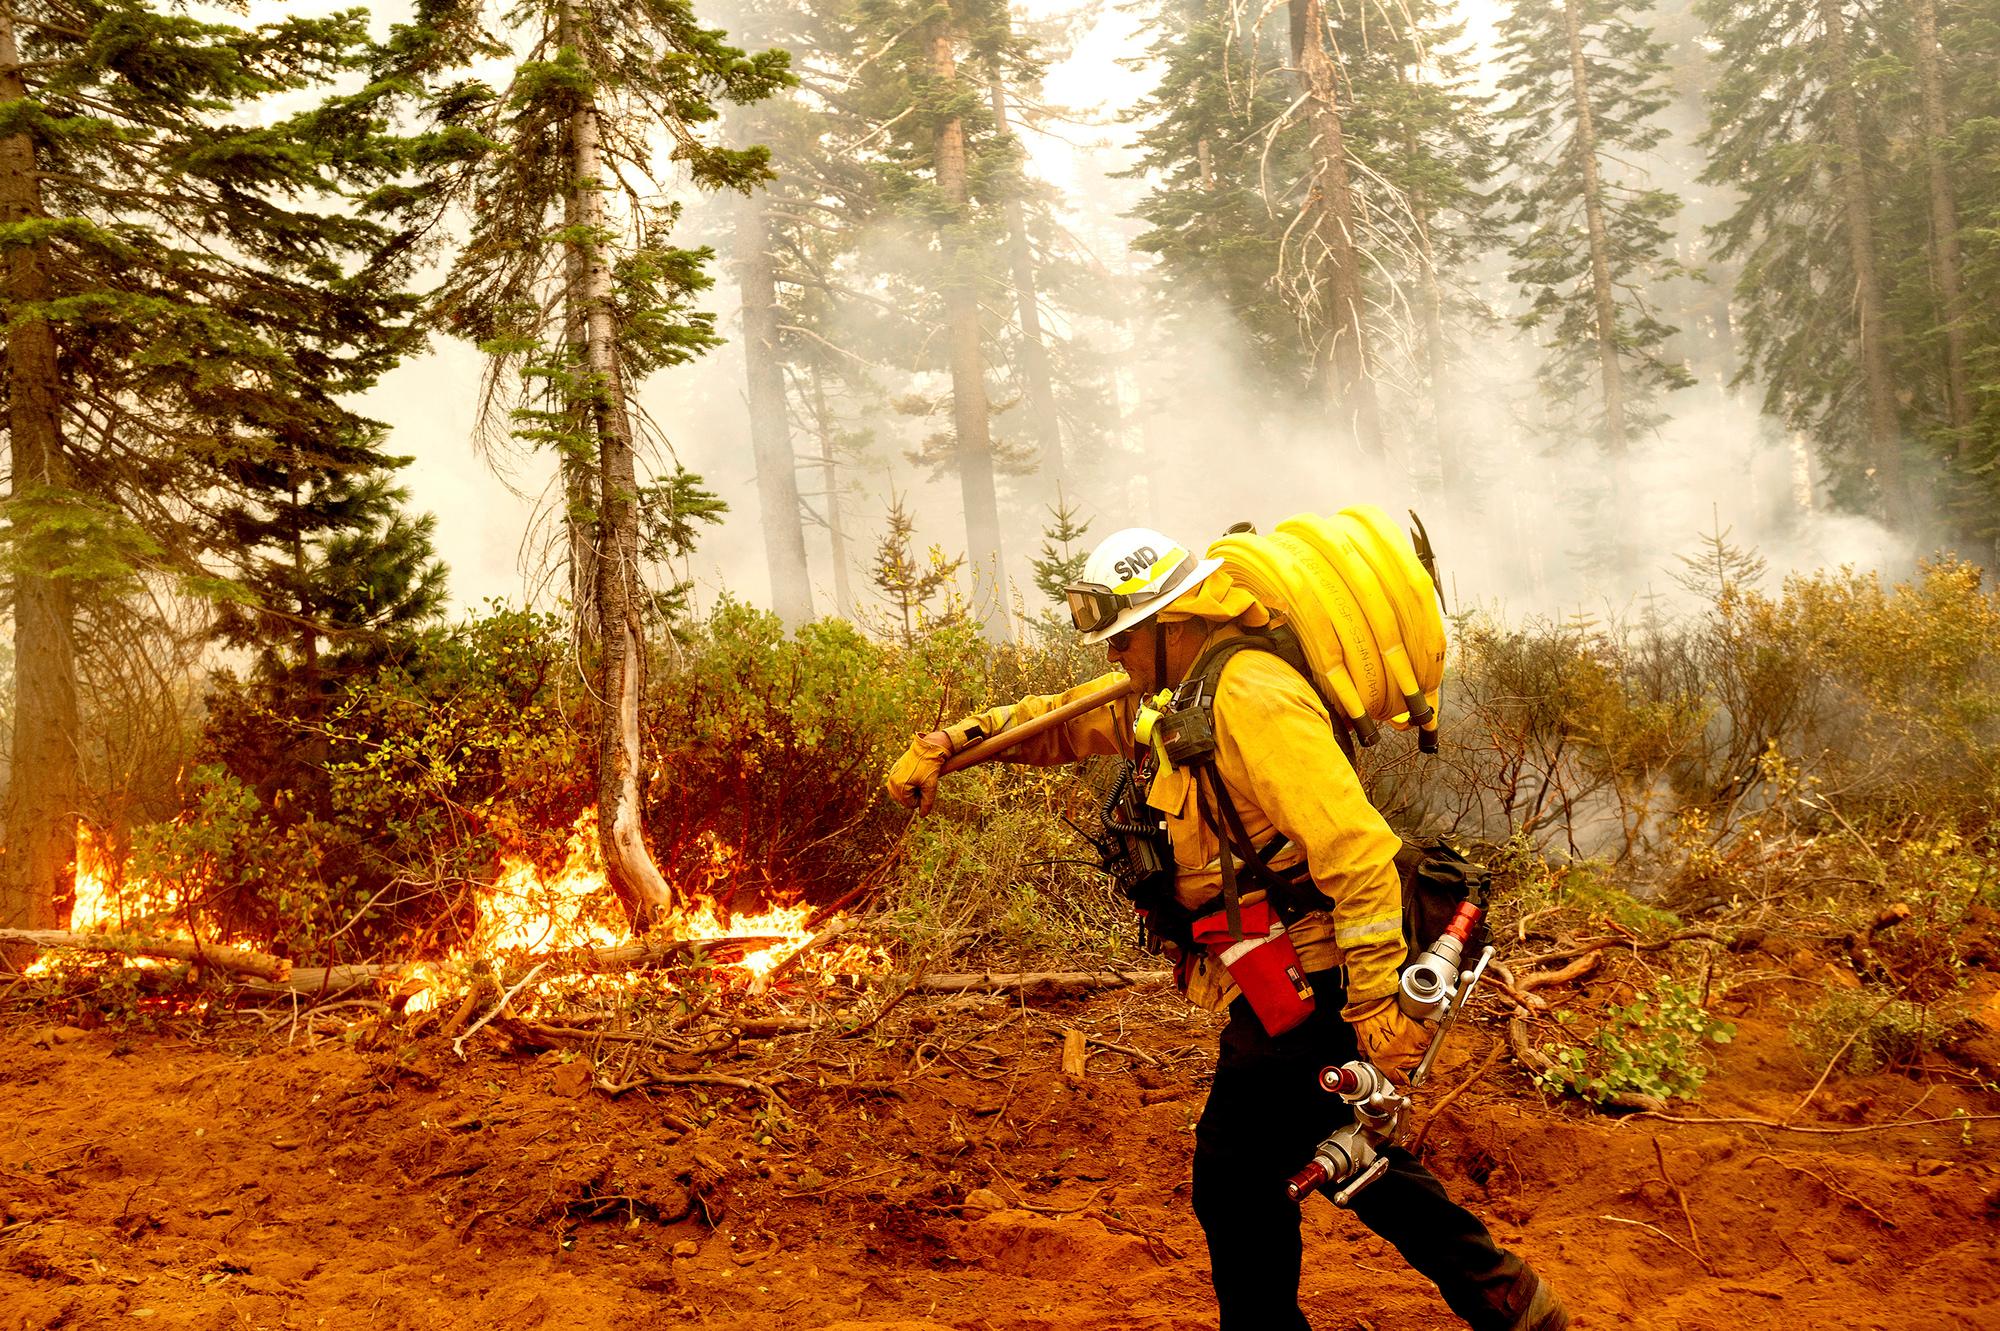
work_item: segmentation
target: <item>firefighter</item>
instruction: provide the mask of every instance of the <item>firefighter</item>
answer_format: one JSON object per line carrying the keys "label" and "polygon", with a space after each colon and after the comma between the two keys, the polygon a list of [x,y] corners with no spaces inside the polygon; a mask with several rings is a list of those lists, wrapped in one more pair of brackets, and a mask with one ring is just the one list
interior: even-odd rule
{"label": "firefighter", "polygon": [[[1136,759],[1135,702],[1197,675],[1214,653],[1225,653],[1212,700],[1213,772],[1254,847],[1281,841],[1267,869],[1311,884],[1314,907],[1291,915],[1286,931],[1311,992],[1309,1015],[1275,1036],[1251,1009],[1217,951],[1193,946],[1190,924],[1219,910],[1223,878],[1216,818],[1195,775],[1179,765],[1152,776],[1145,803],[1163,817],[1171,850],[1169,885],[1157,898],[1137,901],[1152,931],[1178,952],[1177,979],[1191,1002],[1228,1014],[1212,1088],[1195,1132],[1193,1206],[1207,1238],[1222,1331],[1311,1331],[1297,1299],[1301,1268],[1300,1210],[1283,1186],[1323,1138],[1349,1120],[1347,1107],[1317,1084],[1319,1069],[1363,1056],[1388,1073],[1406,1073],[1422,1055],[1428,1036],[1394,1001],[1404,956],[1396,835],[1368,801],[1338,741],[1330,714],[1305,675],[1275,650],[1242,650],[1270,633],[1270,615],[1212,559],[1199,559],[1157,531],[1133,527],[1102,541],[1066,593],[1073,622],[1136,686],[1132,696],[1074,718],[1007,750],[1003,759],[1051,766],[1101,754]],[[1478,1331],[1562,1331],[1569,1319],[1552,1288],[1490,1235],[1412,1155],[1392,1144],[1388,1172],[1352,1200],[1355,1213],[1434,1283],[1452,1310]],[[915,739],[887,777],[890,796],[927,813],[944,763],[955,753],[1113,682],[1109,675],[1069,691],[995,707]]]}

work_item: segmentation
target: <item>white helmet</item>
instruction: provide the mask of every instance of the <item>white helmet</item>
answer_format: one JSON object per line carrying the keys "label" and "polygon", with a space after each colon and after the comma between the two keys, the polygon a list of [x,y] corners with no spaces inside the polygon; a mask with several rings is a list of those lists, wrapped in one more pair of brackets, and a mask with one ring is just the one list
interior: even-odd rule
{"label": "white helmet", "polygon": [[1219,559],[1198,560],[1185,548],[1153,529],[1128,528],[1106,537],[1086,560],[1081,580],[1064,587],[1073,622],[1088,644],[1099,643],[1144,621],[1199,584],[1222,565]]}

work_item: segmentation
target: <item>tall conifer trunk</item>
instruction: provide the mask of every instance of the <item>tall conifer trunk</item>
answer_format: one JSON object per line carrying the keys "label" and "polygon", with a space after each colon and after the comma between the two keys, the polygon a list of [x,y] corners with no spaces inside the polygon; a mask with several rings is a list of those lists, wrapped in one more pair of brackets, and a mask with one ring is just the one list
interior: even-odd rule
{"label": "tall conifer trunk", "polygon": [[819,366],[815,361],[810,368],[810,380],[813,396],[815,425],[819,444],[826,520],[829,533],[830,553],[833,569],[836,604],[841,614],[853,618],[856,608],[851,585],[844,529],[844,516],[840,502],[839,479],[831,419]]}
{"label": "tall conifer trunk", "polygon": [[[574,221],[565,244],[582,287],[571,286],[566,298],[580,307],[593,435],[598,452],[597,549],[599,636],[599,837],[610,883],[628,909],[636,932],[644,932],[671,904],[671,892],[644,842],[639,781],[641,761],[640,710],[645,666],[641,592],[638,578],[637,489],[632,433],[619,360],[612,271],[600,239],[606,233],[600,113],[592,93],[583,92],[571,116],[569,141]],[[574,46],[577,14],[574,4],[564,6],[564,44]]]}
{"label": "tall conifer trunk", "polygon": [[1968,454],[1973,413],[1968,344],[1969,310],[1964,296],[1958,214],[1953,186],[1941,148],[1950,131],[1946,110],[1934,0],[1911,0],[1916,32],[1915,53],[1921,88],[1924,152],[1929,181],[1929,195],[1937,280],[1945,327],[1947,408],[1961,460]]}
{"label": "tall conifer trunk", "polygon": [[[1020,199],[1009,194],[1003,209],[1008,238],[1008,253],[1023,344],[1023,365],[1029,404],[1047,478],[1058,491],[1068,480],[1068,461],[1063,446],[1047,348],[1041,323],[1039,297],[1032,251]],[[996,62],[990,81],[991,103],[997,129],[1002,136],[1011,136],[1004,82]]]}
{"label": "tall conifer trunk", "polygon": [[[968,555],[984,585],[984,604],[978,609],[988,637],[1000,641],[1010,637],[1005,590],[1005,569],[992,456],[977,282],[978,257],[965,244],[965,231],[971,219],[966,141],[962,118],[954,114],[939,121],[934,133],[935,182],[950,214],[940,231],[948,356],[952,385],[956,455],[967,527]],[[931,73],[941,97],[957,87],[954,23],[948,7],[938,17],[931,33]]]}
{"label": "tall conifer trunk", "polygon": [[1841,155],[1839,175],[1843,201],[1844,231],[1854,271],[1858,337],[1866,395],[1869,453],[1875,468],[1875,483],[1890,516],[1907,516],[1908,503],[1901,452],[1900,424],[1888,349],[1891,333],[1881,292],[1872,215],[1872,193],[1865,160],[1858,99],[1841,0],[1820,0],[1819,7],[1827,53],[1827,77],[1832,97],[1836,137]]}
{"label": "tall conifer trunk", "polygon": [[[1441,490],[1449,503],[1459,493],[1461,466],[1456,439],[1448,422],[1448,396],[1445,386],[1444,294],[1437,267],[1433,239],[1433,216],[1421,182],[1413,184],[1407,193],[1418,244],[1423,295],[1422,306],[1424,364],[1431,407],[1432,446],[1440,469]],[[1414,130],[1405,125],[1404,148],[1410,161],[1417,161],[1419,145]],[[1397,79],[1406,89],[1410,83],[1409,70],[1398,64]]]}
{"label": "tall conifer trunk", "polygon": [[1322,0],[1290,0],[1291,40],[1301,88],[1311,102],[1310,120],[1314,130],[1315,178],[1310,229],[1326,266],[1320,278],[1327,324],[1319,352],[1320,370],[1336,413],[1347,421],[1364,456],[1382,458],[1384,443],[1367,340],[1360,262],[1354,241],[1355,213],[1337,93],[1338,75],[1326,46]]}
{"label": "tall conifer trunk", "polygon": [[783,366],[779,357],[779,317],[768,216],[768,193],[757,187],[736,202],[736,257],[744,325],[744,344],[752,450],[756,469],[760,514],[774,609],[787,625],[796,627],[814,618],[795,460],[789,426]]}
{"label": "tall conifer trunk", "polygon": [[[4,852],[0,854],[0,926],[53,929],[61,924],[56,903],[72,890],[80,777],[74,643],[74,595],[68,578],[20,567],[13,578],[15,699]],[[5,343],[12,496],[18,498],[42,491],[65,492],[71,480],[62,431],[58,349],[53,328],[37,314],[19,312],[45,303],[53,294],[40,252],[31,245],[7,250],[5,276],[6,303],[15,310]],[[43,215],[33,142],[25,133],[0,138],[0,223],[15,224]],[[0,103],[17,104],[27,99],[11,12],[0,9]]]}
{"label": "tall conifer trunk", "polygon": [[1564,18],[1570,56],[1572,95],[1577,121],[1574,142],[1580,161],[1591,263],[1593,297],[1605,418],[1605,446],[1613,456],[1624,455],[1628,442],[1627,410],[1617,328],[1617,317],[1598,153],[1598,141],[1577,0],[1564,0]]}

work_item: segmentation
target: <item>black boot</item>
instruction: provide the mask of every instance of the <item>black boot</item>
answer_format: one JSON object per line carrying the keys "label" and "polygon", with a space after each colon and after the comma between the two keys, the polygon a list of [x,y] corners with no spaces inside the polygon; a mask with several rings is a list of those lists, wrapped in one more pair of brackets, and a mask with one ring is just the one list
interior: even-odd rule
{"label": "black boot", "polygon": [[1536,1275],[1536,1287],[1526,1308],[1510,1331],[1566,1331],[1570,1324],[1569,1315],[1550,1284]]}

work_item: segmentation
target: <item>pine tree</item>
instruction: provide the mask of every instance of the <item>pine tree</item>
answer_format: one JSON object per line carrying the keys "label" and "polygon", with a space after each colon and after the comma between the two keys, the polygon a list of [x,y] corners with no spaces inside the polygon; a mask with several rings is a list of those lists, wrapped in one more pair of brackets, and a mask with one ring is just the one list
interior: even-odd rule
{"label": "pine tree", "polygon": [[0,884],[0,923],[51,926],[74,857],[79,749],[75,625],[83,605],[117,598],[144,569],[171,571],[190,589],[217,590],[230,513],[268,498],[244,463],[267,457],[291,437],[342,438],[358,424],[341,399],[364,390],[412,343],[402,250],[379,210],[394,201],[377,192],[400,161],[372,92],[332,99],[264,125],[247,112],[271,96],[301,97],[363,66],[367,37],[358,14],[235,27],[130,0],[20,0],[0,11],[0,241],[6,248],[4,357],[11,488],[5,511],[15,625],[15,736]]}
{"label": "pine tree", "polygon": [[[789,302],[780,274],[797,279],[788,267],[802,230],[823,222],[834,192],[828,190],[829,140],[849,118],[816,98],[812,103],[791,91],[734,110],[728,118],[732,142],[765,144],[774,157],[775,177],[744,192],[733,204],[731,259],[741,298],[749,428],[758,486],[759,510],[774,607],[782,620],[796,627],[814,615],[805,539],[806,514],[799,476],[800,448],[794,444],[788,370],[798,353],[794,301]],[[814,63],[837,59],[847,32],[834,5],[793,0],[750,0],[738,8],[739,38],[747,44],[783,50],[797,74],[808,77]]]}
{"label": "pine tree", "polygon": [[1920,89],[1922,115],[1919,136],[1927,188],[1938,298],[1942,316],[1948,424],[1954,438],[1954,453],[1962,455],[1968,444],[1974,409],[1970,379],[1970,308],[1965,294],[1960,234],[1961,224],[1951,172],[1945,159],[1953,128],[1947,109],[1936,0],[1910,0],[1914,26],[1911,48]]}
{"label": "pine tree", "polygon": [[763,189],[753,188],[735,202],[734,258],[742,304],[743,336],[752,455],[755,459],[760,511],[774,609],[787,625],[795,627],[814,618],[810,579],[807,564],[795,451],[791,433],[769,198]]}
{"label": "pine tree", "polygon": [[[1906,276],[1925,300],[1909,314],[1926,333],[1918,348],[1924,362],[1901,374],[1899,388],[1916,391],[1943,473],[1942,499],[1954,534],[1966,554],[1981,558],[2000,548],[2000,370],[2000,310],[1993,301],[1973,298],[2000,282],[2000,147],[1989,130],[2000,121],[2000,85],[1991,76],[1991,59],[2000,30],[2000,4],[1992,0],[1949,0],[1915,9],[1911,52],[1920,102],[1918,133],[1910,136],[1922,171],[1921,191],[1927,203],[1919,253],[1928,261],[1925,271]],[[1926,11],[1935,14],[1934,26],[1923,23]],[[1963,392],[1954,382],[1963,374]]]}
{"label": "pine tree", "polygon": [[858,285],[850,257],[877,210],[876,178],[856,156],[855,145],[873,138],[848,89],[851,71],[861,58],[847,0],[747,0],[736,8],[745,42],[785,51],[797,86],[729,115],[731,141],[767,145],[775,174],[738,200],[732,210],[730,264],[741,292],[753,455],[758,459],[759,511],[776,609],[791,623],[813,615],[805,532],[812,525],[828,531],[837,603],[842,613],[852,612],[849,560],[841,514],[847,429],[834,423],[854,397],[872,394],[865,358],[850,350],[857,313],[881,298]]}
{"label": "pine tree", "polygon": [[[1684,208],[1675,220],[1673,250],[1686,272],[1653,286],[1663,319],[1680,330],[1663,348],[1664,357],[1684,363],[1697,383],[1717,394],[1730,391],[1739,367],[1732,297],[1741,264],[1716,257],[1698,208]],[[1707,25],[1698,13],[1698,0],[1658,0],[1649,24],[1665,51],[1669,101],[1660,118],[1672,131],[1660,148],[1656,176],[1659,183],[1688,199],[1699,190],[1710,209],[1719,200],[1699,185],[1708,161],[1697,144],[1721,69],[1709,46]]]}
{"label": "pine tree", "polygon": [[[966,610],[954,593],[955,582],[965,562],[964,556],[947,557],[940,547],[932,546],[923,558],[914,551],[915,525],[902,496],[892,494],[887,529],[878,542],[869,578],[890,610],[876,626],[908,648],[915,646],[925,632],[963,620]],[[942,605],[934,610],[932,603],[942,598]]]}
{"label": "pine tree", "polygon": [[1043,529],[1039,557],[1031,562],[1035,585],[1051,603],[1059,607],[1067,605],[1065,587],[1081,580],[1089,552],[1081,544],[1090,527],[1089,519],[1080,520],[1078,508],[1059,494],[1057,501],[1048,508],[1050,522]]}
{"label": "pine tree", "polygon": [[1134,213],[1148,227],[1132,243],[1136,250],[1156,256],[1159,279],[1153,288],[1166,342],[1191,341],[1205,334],[1217,303],[1236,319],[1235,333],[1247,344],[1246,362],[1272,388],[1289,396],[1302,394],[1315,375],[1315,357],[1299,330],[1297,316],[1273,288],[1286,222],[1264,198],[1265,180],[1292,180],[1305,172],[1295,134],[1266,147],[1260,136],[1282,117],[1293,95],[1277,72],[1288,57],[1275,25],[1259,25],[1229,0],[1164,0],[1152,17],[1149,58],[1160,70],[1160,82],[1132,114],[1144,123],[1136,138],[1143,151],[1133,171],[1154,183]]}
{"label": "pine tree", "polygon": [[[907,297],[915,320],[880,325],[889,338],[876,358],[914,371],[941,362],[949,378],[949,431],[931,435],[915,460],[957,472],[966,517],[968,554],[979,588],[979,616],[989,637],[1010,634],[997,475],[1041,470],[1047,481],[1075,462],[1076,445],[1060,438],[1060,403],[1066,390],[1075,398],[1081,377],[1076,359],[1066,369],[1039,312],[1048,293],[1043,257],[1035,252],[1036,201],[1021,170],[1019,144],[1002,127],[1017,80],[1034,77],[1035,63],[1003,0],[864,0],[858,7],[854,104],[872,128],[866,135],[885,213],[901,245],[887,262],[870,256],[871,271]],[[1029,408],[1028,440],[1008,439],[994,431],[995,410],[1007,404],[987,377],[990,362],[1012,373]],[[899,404],[911,414],[928,415],[933,407],[918,394],[905,394]],[[1018,326],[1013,334],[989,313],[1012,305]]]}
{"label": "pine tree", "polygon": [[[1460,265],[1491,241],[1478,187],[1491,169],[1483,113],[1451,48],[1462,29],[1433,3],[1293,7],[1288,25],[1232,0],[1170,0],[1155,12],[1150,56],[1161,71],[1161,83],[1137,110],[1142,157],[1133,171],[1153,184],[1135,214],[1148,225],[1133,247],[1158,257],[1156,297],[1168,343],[1206,337],[1216,303],[1231,313],[1248,348],[1244,368],[1282,398],[1313,398],[1368,436],[1369,397],[1404,384],[1433,403],[1431,433],[1441,452],[1446,442],[1436,410],[1454,325],[1475,305],[1458,290]],[[1349,262],[1360,262],[1359,335],[1355,331],[1356,294],[1344,286]],[[1404,344],[1418,349],[1411,364],[1396,363]],[[1337,127],[1345,169],[1329,149]]]}
{"label": "pine tree", "polygon": [[1666,137],[1656,115],[1666,103],[1664,50],[1641,21],[1651,0],[1519,0],[1499,27],[1508,72],[1500,84],[1511,99],[1501,115],[1510,128],[1504,148],[1517,176],[1509,194],[1520,235],[1509,274],[1531,301],[1522,326],[1546,330],[1549,355],[1541,374],[1545,396],[1561,410],[1575,413],[1614,458],[1625,452],[1633,435],[1655,423],[1649,405],[1657,393],[1691,383],[1685,367],[1664,357],[1662,348],[1676,330],[1659,317],[1648,296],[1649,286],[1680,271],[1670,251],[1670,224],[1682,206],[1678,195],[1647,184],[1633,161]]}
{"label": "pine tree", "polygon": [[1991,131],[2000,116],[2000,88],[1989,75],[2000,9],[1994,0],[1911,0],[1900,23],[1881,15],[1882,54],[1863,67],[1867,109],[1890,126],[1875,183],[1880,193],[1876,212],[1884,300],[1890,324],[1903,335],[1888,348],[1905,440],[1923,455],[1946,528],[1962,551],[1980,558],[1996,548],[2000,524],[2000,404],[1993,400],[1994,366],[2000,362],[2000,322],[1991,302],[1974,298],[1990,284],[2000,238],[1991,225],[2000,197],[1992,171]]}
{"label": "pine tree", "polygon": [[1022,375],[1040,468],[1059,491],[1070,475],[1041,308],[1041,286],[1023,198],[1026,187],[1021,171],[1024,152],[1010,118],[1010,81],[1033,82],[1041,73],[1030,49],[1016,42],[1011,4],[1002,3],[994,25],[978,53],[986,83],[996,139],[996,154],[1010,166],[1012,177],[1000,192],[1008,271],[1015,300]]}
{"label": "pine tree", "polygon": [[223,641],[256,652],[255,677],[279,732],[270,738],[276,764],[259,787],[269,796],[284,790],[292,807],[325,812],[328,795],[326,705],[346,679],[377,666],[388,650],[442,610],[446,592],[446,569],[435,557],[433,516],[412,517],[403,510],[409,495],[390,481],[391,467],[407,459],[382,459],[376,451],[380,430],[367,428],[341,448],[287,448],[268,459],[270,500],[230,515],[232,581],[242,595],[222,600],[213,632]]}
{"label": "pine tree", "polygon": [[1740,205],[1715,229],[1718,255],[1744,263],[1736,294],[1743,320],[1743,375],[1764,382],[1766,409],[1817,440],[1834,474],[1836,497],[1855,506],[1879,505],[1898,517],[1910,510],[1894,366],[1904,335],[1891,320],[1882,277],[1883,249],[1877,235],[1878,185],[1894,130],[1883,123],[1879,98],[1862,96],[1857,72],[1881,54],[1884,34],[1872,24],[1894,7],[1869,10],[1837,0],[1702,0],[1722,75],[1714,91],[1705,143],[1711,158],[1705,179],[1740,190]]}
{"label": "pine tree", "polygon": [[1292,60],[1311,130],[1311,165],[1302,212],[1300,271],[1291,279],[1301,290],[1300,308],[1307,312],[1335,417],[1347,425],[1363,455],[1380,458],[1385,450],[1365,305],[1366,292],[1357,240],[1359,214],[1345,140],[1339,73],[1330,50],[1331,42],[1323,0],[1289,0]]}
{"label": "pine tree", "polygon": [[[671,891],[644,843],[641,820],[639,707],[645,666],[644,597],[638,583],[640,525],[632,387],[649,373],[698,355],[717,341],[712,318],[690,305],[707,284],[705,251],[677,247],[669,236],[679,211],[652,172],[656,135],[671,139],[674,156],[704,188],[748,188],[767,173],[764,150],[719,148],[696,131],[715,119],[717,101],[751,102],[772,92],[785,78],[782,52],[748,56],[699,23],[688,0],[543,0],[489,9],[477,0],[438,0],[397,36],[393,67],[430,74],[439,135],[483,138],[485,150],[469,161],[449,160],[444,182],[472,216],[471,234],[437,300],[442,323],[489,352],[489,406],[518,400],[504,391],[518,373],[522,399],[514,417],[524,438],[558,452],[567,485],[574,586],[589,593],[582,629],[597,656],[599,827],[608,878],[640,931],[671,905]],[[451,77],[474,59],[522,51],[503,93]],[[575,572],[587,560],[590,582]]]}
{"label": "pine tree", "polygon": [[981,287],[985,284],[983,220],[973,209],[973,151],[982,128],[976,85],[960,73],[960,48],[971,25],[994,18],[991,6],[976,0],[931,5],[928,20],[919,24],[916,35],[926,51],[915,91],[921,126],[930,136],[928,163],[939,254],[938,290],[943,306],[943,328],[952,387],[952,418],[956,465],[964,504],[969,554],[976,568],[994,580],[980,617],[990,637],[1005,638],[1008,632],[1003,585],[1005,560],[997,500],[981,313]]}
{"label": "pine tree", "polygon": [[[672,474],[659,477],[639,490],[639,552],[648,562],[665,567],[684,565],[699,543],[699,525],[719,525],[728,511],[728,504],[702,486],[702,477],[677,466]],[[693,583],[682,570],[670,585],[651,594],[651,610],[666,632],[681,639],[688,631]]]}
{"label": "pine tree", "polygon": [[445,603],[446,571],[434,556],[432,515],[413,518],[403,510],[409,493],[391,483],[391,468],[409,461],[380,455],[380,429],[364,428],[342,444],[314,449],[290,446],[263,460],[268,500],[228,515],[235,585],[247,596],[221,601],[216,629],[224,642],[258,651],[265,676],[288,681],[280,710],[311,728],[327,690],[340,676],[368,662],[371,648],[434,617]]}

